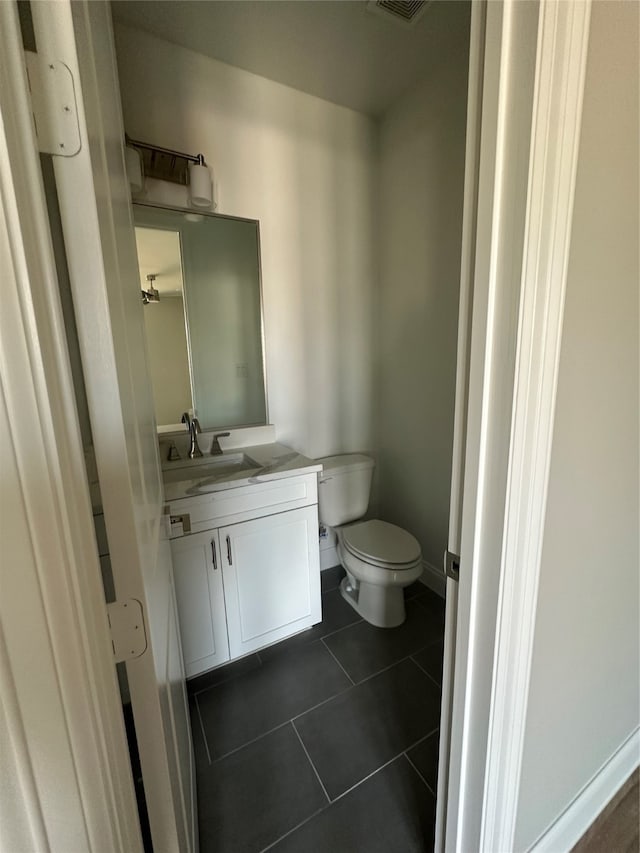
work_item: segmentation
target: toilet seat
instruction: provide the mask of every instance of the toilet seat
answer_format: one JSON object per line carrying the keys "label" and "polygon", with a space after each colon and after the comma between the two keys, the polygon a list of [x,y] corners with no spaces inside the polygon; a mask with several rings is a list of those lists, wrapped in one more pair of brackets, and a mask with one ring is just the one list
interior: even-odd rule
{"label": "toilet seat", "polygon": [[344,549],[359,560],[382,569],[397,571],[414,568],[421,560],[421,548],[415,537],[400,527],[377,519],[373,519],[342,528],[342,542]]}

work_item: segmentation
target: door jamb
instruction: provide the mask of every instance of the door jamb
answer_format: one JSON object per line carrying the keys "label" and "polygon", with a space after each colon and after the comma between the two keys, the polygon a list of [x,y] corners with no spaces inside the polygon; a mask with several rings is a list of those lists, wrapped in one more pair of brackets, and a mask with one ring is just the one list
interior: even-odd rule
{"label": "door jamb", "polygon": [[[465,471],[465,498],[472,504],[463,511],[460,597],[464,601],[458,620],[458,648],[462,650],[463,666],[457,661],[451,748],[458,751],[459,775],[449,782],[449,798],[456,800],[447,825],[446,850],[513,850],[514,844],[537,601],[537,595],[558,372],[589,29],[590,0],[580,3],[539,3],[532,95],[520,92],[531,115],[526,190],[516,194],[517,209],[525,212],[524,222],[513,231],[513,212],[500,198],[510,183],[504,175],[510,164],[504,136],[515,119],[510,110],[498,109],[498,131],[494,162],[493,209],[490,240],[493,254],[486,279],[476,277],[476,296],[488,287],[489,303],[481,343],[484,354],[471,365],[485,373],[480,385],[482,424],[476,439],[477,494],[468,494]],[[502,17],[491,52],[504,50],[494,91],[516,91],[519,74],[528,79],[521,52],[509,50],[509,41],[522,25],[528,4],[508,0],[490,5],[490,14]],[[514,374],[511,388],[492,388],[491,365],[501,338],[514,340]],[[493,492],[490,487],[492,432],[500,421],[511,426],[501,444],[508,452],[505,476]],[[515,328],[510,328],[495,293],[511,279],[511,292],[518,292],[519,306]],[[487,653],[478,654],[479,624],[495,607],[495,636]],[[485,583],[489,560],[497,558],[500,569],[488,596]],[[489,703],[478,703],[480,684],[491,686]],[[479,762],[471,747],[475,740],[475,751],[486,748],[485,759]],[[515,248],[509,244],[510,232],[517,239]],[[488,736],[479,743],[478,727]],[[529,23],[521,32],[532,34]]]}
{"label": "door jamb", "polygon": [[[93,519],[60,301],[16,4],[0,3],[0,148],[0,245],[3,251],[3,307],[0,316],[0,382],[10,433],[2,452],[12,457],[11,470],[15,470],[20,492],[5,496],[28,537],[20,539],[12,528],[9,532],[9,553],[3,559],[1,613],[2,688],[7,714],[2,739],[12,754],[18,775],[18,807],[9,814],[12,832],[30,832],[34,845],[55,849],[68,848],[71,839],[90,850],[142,851],[142,845],[131,768],[108,625],[93,525]],[[46,665],[46,672],[34,688],[34,674]]]}
{"label": "door jamb", "polygon": [[523,755],[548,483],[550,469],[566,288],[588,48],[591,0],[576,3],[542,3],[540,11],[522,280],[506,510],[500,582],[481,838],[481,850],[514,850],[520,780]]}

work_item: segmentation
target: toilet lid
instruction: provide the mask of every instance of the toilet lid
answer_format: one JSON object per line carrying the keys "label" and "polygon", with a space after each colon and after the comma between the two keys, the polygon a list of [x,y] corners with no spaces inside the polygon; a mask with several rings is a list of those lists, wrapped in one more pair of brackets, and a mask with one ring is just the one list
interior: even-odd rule
{"label": "toilet lid", "polygon": [[342,540],[345,547],[355,556],[368,562],[398,565],[414,563],[421,557],[421,549],[417,540],[409,533],[400,527],[380,520],[375,519],[348,526],[343,529]]}

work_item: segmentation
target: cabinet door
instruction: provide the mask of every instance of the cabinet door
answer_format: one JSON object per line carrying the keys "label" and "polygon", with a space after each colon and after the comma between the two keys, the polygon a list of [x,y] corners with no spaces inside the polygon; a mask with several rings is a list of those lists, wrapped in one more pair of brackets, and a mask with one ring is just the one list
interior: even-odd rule
{"label": "cabinet door", "polygon": [[219,529],[230,651],[232,657],[245,654],[309,627],[321,620],[320,584],[317,505],[314,505],[226,527]]}
{"label": "cabinet door", "polygon": [[212,530],[171,541],[173,559],[175,586],[186,675],[193,676],[229,660],[229,653],[218,532]]}

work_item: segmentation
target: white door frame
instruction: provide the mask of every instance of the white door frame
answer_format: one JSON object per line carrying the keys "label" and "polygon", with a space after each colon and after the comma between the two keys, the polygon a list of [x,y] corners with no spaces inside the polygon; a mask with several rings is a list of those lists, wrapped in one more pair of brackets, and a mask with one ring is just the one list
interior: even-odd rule
{"label": "white door frame", "polygon": [[454,686],[445,850],[512,851],[513,847],[536,605],[536,595],[551,444],[586,61],[590,3],[530,2],[505,1],[488,3],[478,209],[478,231],[472,328],[472,347]]}
{"label": "white door frame", "polygon": [[591,5],[590,1],[542,3],[538,33],[538,58],[535,84],[518,336],[518,344],[496,632],[496,637],[480,851],[514,850],[514,844],[533,647],[548,482],[550,470],[556,398],[580,136]]}
{"label": "white door frame", "polygon": [[0,568],[0,738],[4,769],[0,799],[0,845],[3,849],[38,850],[142,851],[142,846],[127,743],[109,633],[77,414],[25,71],[20,30],[15,3],[0,3],[0,252],[2,275],[2,308],[0,312],[0,375],[2,435],[2,560]]}

